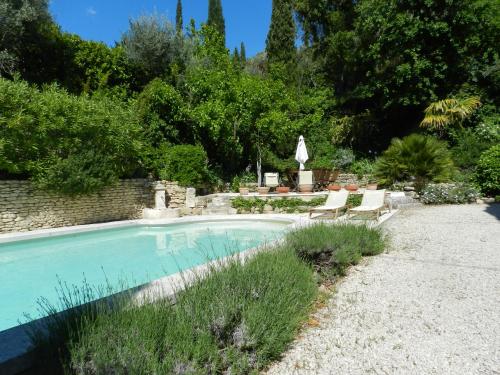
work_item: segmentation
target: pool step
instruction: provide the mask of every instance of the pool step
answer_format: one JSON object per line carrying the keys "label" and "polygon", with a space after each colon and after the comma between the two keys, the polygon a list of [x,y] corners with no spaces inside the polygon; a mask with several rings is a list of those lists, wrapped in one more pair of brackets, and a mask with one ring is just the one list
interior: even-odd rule
{"label": "pool step", "polygon": [[213,198],[210,202],[207,203],[207,207],[203,209],[202,214],[205,215],[227,215],[236,214],[237,210],[231,207],[231,201],[230,197],[225,197],[218,196]]}

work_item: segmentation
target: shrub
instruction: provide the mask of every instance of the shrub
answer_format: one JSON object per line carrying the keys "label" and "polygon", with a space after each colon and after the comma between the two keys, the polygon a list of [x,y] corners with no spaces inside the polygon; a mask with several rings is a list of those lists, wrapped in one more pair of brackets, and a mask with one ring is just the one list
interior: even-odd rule
{"label": "shrub", "polygon": [[491,195],[500,194],[500,145],[495,145],[482,154],[479,160],[476,173],[476,179],[483,193]]}
{"label": "shrub", "polygon": [[333,161],[332,159],[333,167],[336,169],[344,171],[349,169],[349,168],[355,160],[355,156],[353,151],[350,149],[338,148],[335,152],[333,156]]}
{"label": "shrub", "polygon": [[419,190],[427,183],[431,181],[438,182],[445,182],[449,180],[454,170],[453,163],[449,152],[446,147],[445,143],[439,141],[433,137],[417,134],[413,134],[402,139],[393,139],[390,146],[377,161],[375,168],[375,175],[383,185],[390,185],[396,182],[406,181],[414,179],[416,188]]}
{"label": "shrub", "polygon": [[290,233],[286,238],[286,244],[297,252],[300,257],[316,266],[321,273],[327,274],[343,274],[345,270],[349,265],[357,263],[363,255],[375,255],[380,253],[384,250],[385,244],[385,240],[380,229],[376,229],[361,225],[350,224],[332,225],[320,223]]}
{"label": "shrub", "polygon": [[238,192],[240,187],[244,187],[248,184],[256,184],[257,180],[257,176],[253,173],[249,172],[247,172],[243,174],[242,175],[233,177],[231,184],[231,190],[234,192]]}
{"label": "shrub", "polygon": [[453,137],[454,145],[451,149],[454,162],[456,166],[462,169],[468,170],[473,172],[475,169],[482,153],[492,146],[496,142],[483,139],[478,133],[479,127],[473,129],[471,128],[461,129],[452,133]]}
{"label": "shrub", "polygon": [[211,175],[208,169],[208,161],[206,153],[202,147],[197,145],[177,145],[164,148],[163,154],[163,158],[160,162],[159,169],[159,175],[161,179],[172,181],[176,181],[183,186],[191,186],[198,187],[208,185],[211,181]]}
{"label": "shrub", "polygon": [[270,205],[273,209],[278,208],[283,209],[288,212],[303,211],[307,211],[309,207],[313,207],[323,205],[327,201],[325,197],[312,198],[309,202],[298,198],[276,199],[269,199],[249,198],[237,197],[231,201],[232,207],[239,210],[249,211],[254,207],[258,212],[262,213],[265,205]]}
{"label": "shrub", "polygon": [[185,290],[177,294],[175,306],[164,300],[141,306],[124,306],[114,311],[106,310],[88,319],[82,316],[78,329],[65,344],[69,350],[70,358],[64,365],[72,373],[78,374],[99,373],[169,374],[178,373],[252,373],[262,369],[273,360],[277,359],[294,337],[297,330],[308,314],[317,292],[316,283],[311,269],[297,257],[291,249],[280,248],[270,252],[261,253],[244,263],[235,260],[220,270],[212,269],[207,277],[196,282]]}
{"label": "shrub", "polygon": [[354,161],[350,168],[350,171],[358,176],[358,178],[361,178],[366,175],[370,175],[373,174],[374,170],[374,162],[368,159],[360,159],[355,161]]}
{"label": "shrub", "polygon": [[97,191],[115,182],[121,177],[129,177],[139,168],[138,156],[141,147],[140,128],[134,112],[121,101],[103,96],[95,97],[82,96],[78,97],[69,94],[55,85],[49,86],[40,91],[23,82],[11,81],[0,79],[0,170],[13,175],[28,175],[40,187],[68,194],[89,193]]}
{"label": "shrub", "polygon": [[442,183],[438,184],[428,184],[421,192],[420,196],[423,203],[428,204],[455,204],[474,203],[479,196],[478,190],[472,185],[465,183]]}

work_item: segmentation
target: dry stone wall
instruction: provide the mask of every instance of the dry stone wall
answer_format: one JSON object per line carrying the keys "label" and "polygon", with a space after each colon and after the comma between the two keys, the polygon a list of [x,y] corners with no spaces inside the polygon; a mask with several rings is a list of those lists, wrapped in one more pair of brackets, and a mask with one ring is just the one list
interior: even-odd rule
{"label": "dry stone wall", "polygon": [[143,208],[152,206],[153,195],[149,180],[143,179],[133,179],[129,180],[122,180],[117,184],[96,194],[73,197],[68,197],[37,189],[28,181],[0,181],[0,233],[31,230],[120,220],[141,218]]}
{"label": "dry stone wall", "polygon": [[365,186],[368,182],[368,177],[370,176],[363,176],[360,178],[355,174],[340,173],[335,182],[336,184],[345,185],[351,184],[355,184],[359,186]]}

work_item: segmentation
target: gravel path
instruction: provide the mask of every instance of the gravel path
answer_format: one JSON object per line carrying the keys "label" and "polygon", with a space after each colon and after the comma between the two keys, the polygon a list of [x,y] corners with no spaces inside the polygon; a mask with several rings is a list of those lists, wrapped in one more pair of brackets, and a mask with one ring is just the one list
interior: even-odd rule
{"label": "gravel path", "polygon": [[500,205],[465,205],[453,206],[424,207],[400,212],[383,226],[391,235],[391,246],[387,253],[369,259],[363,264],[356,266],[342,282],[327,306],[315,314],[320,326],[307,328],[280,362],[271,367],[266,374],[338,374],[342,375],[371,374],[416,374],[420,375],[443,374],[500,374]]}

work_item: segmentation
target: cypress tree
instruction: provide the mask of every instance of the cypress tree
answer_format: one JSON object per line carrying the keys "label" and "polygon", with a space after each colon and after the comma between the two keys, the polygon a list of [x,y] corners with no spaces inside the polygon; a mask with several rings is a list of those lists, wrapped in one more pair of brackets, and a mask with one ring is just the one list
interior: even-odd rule
{"label": "cypress tree", "polygon": [[245,46],[243,42],[241,42],[240,49],[240,61],[243,68],[246,66],[246,53]]}
{"label": "cypress tree", "polygon": [[215,28],[222,36],[225,44],[225,23],[222,6],[221,0],[209,0],[208,20],[207,24]]}
{"label": "cypress tree", "polygon": [[232,59],[234,67],[235,67],[239,68],[241,63],[240,55],[236,46],[233,52]]}
{"label": "cypress tree", "polygon": [[271,23],[266,42],[266,50],[268,63],[283,63],[288,65],[290,62],[294,61],[296,54],[295,41],[296,31],[293,16],[292,0],[273,0]]}
{"label": "cypress tree", "polygon": [[178,0],[177,2],[176,15],[176,30],[178,33],[182,33],[183,25],[182,6],[181,0]]}

